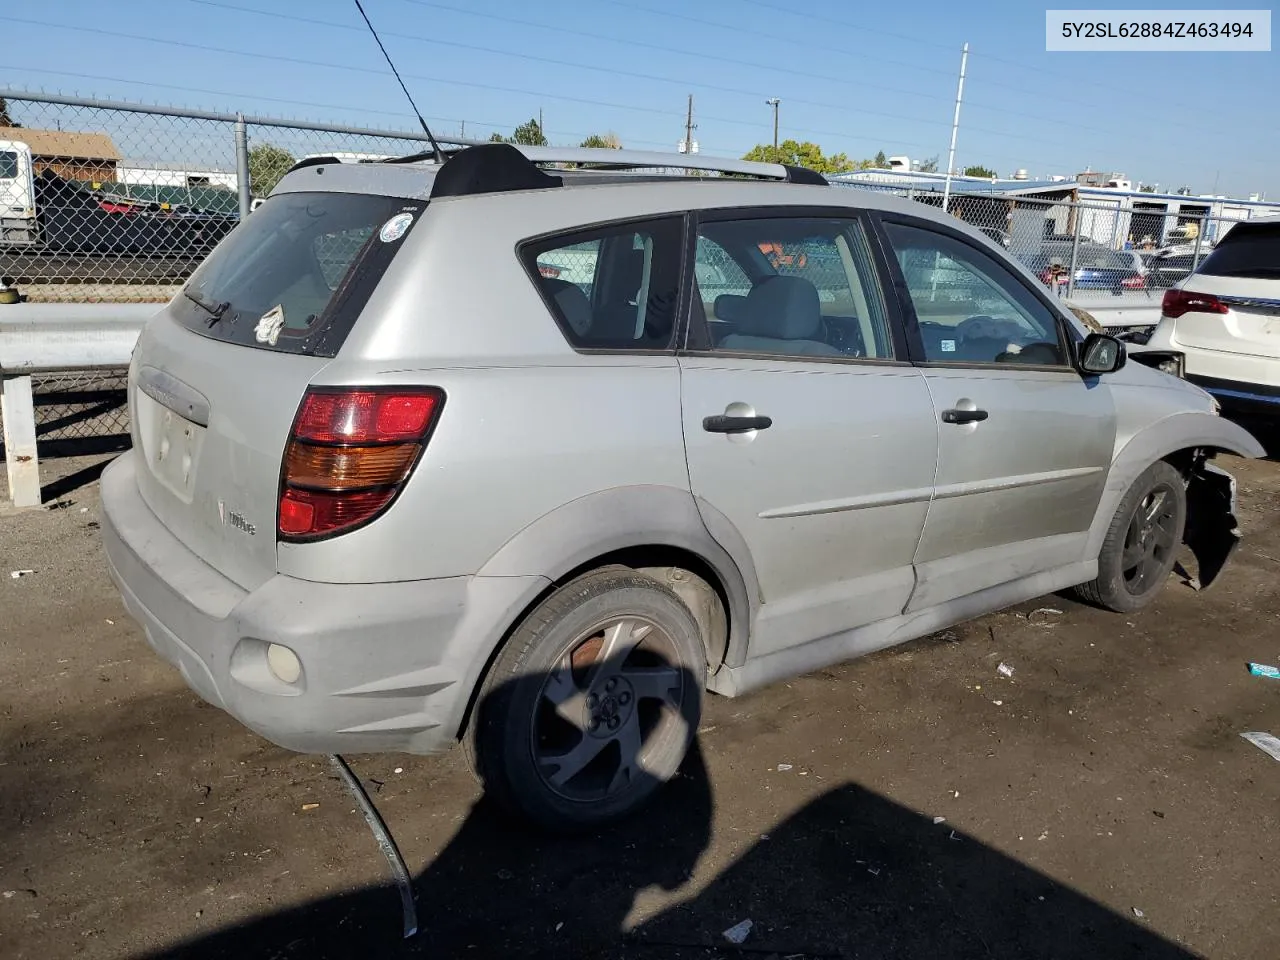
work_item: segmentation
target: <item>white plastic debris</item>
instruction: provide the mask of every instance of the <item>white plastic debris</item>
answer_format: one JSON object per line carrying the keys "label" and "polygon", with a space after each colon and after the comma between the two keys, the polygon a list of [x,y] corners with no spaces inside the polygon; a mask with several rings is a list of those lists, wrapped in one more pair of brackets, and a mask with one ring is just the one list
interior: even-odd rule
{"label": "white plastic debris", "polygon": [[1027,621],[1034,624],[1048,626],[1053,626],[1053,623],[1047,622],[1050,617],[1055,616],[1061,616],[1064,612],[1059,609],[1046,607],[1042,607],[1034,610],[1027,614]]}
{"label": "white plastic debris", "polygon": [[933,819],[933,825],[939,825],[945,822],[946,818],[941,816],[935,816]]}
{"label": "white plastic debris", "polygon": [[785,772],[789,771],[793,769],[793,765],[788,763],[778,763],[776,769],[780,772]]}
{"label": "white plastic debris", "polygon": [[555,932],[559,932],[564,926],[564,922],[562,921],[556,924],[555,928]]}
{"label": "white plastic debris", "polygon": [[1240,735],[1276,760],[1280,762],[1280,737],[1264,732],[1247,732]]}
{"label": "white plastic debris", "polygon": [[1145,917],[1144,911],[1137,907],[1133,907],[1132,910],[1133,913],[1136,918],[1141,919]]}
{"label": "white plastic debris", "polygon": [[36,572],[32,569],[21,569],[19,570],[14,570],[10,572],[10,577],[15,580],[27,576],[32,575]]}
{"label": "white plastic debris", "polygon": [[394,768],[393,773],[398,774],[404,773],[403,772],[403,768],[401,767],[398,767]]}
{"label": "white plastic debris", "polygon": [[1003,700],[993,700],[992,703],[997,706],[1003,706]]}
{"label": "white plastic debris", "polygon": [[1001,662],[997,667],[997,672],[998,674],[1007,678],[1011,678],[1014,674],[1014,668],[1003,662]]}
{"label": "white plastic debris", "polygon": [[751,919],[746,919],[738,923],[723,931],[723,936],[731,943],[737,945],[744,943],[750,934],[754,924]]}

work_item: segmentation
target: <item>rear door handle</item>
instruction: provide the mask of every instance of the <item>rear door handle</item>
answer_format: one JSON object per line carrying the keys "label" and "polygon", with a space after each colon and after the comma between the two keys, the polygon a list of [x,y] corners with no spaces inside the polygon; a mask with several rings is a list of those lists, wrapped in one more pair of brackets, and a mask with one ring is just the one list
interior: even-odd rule
{"label": "rear door handle", "polygon": [[947,409],[942,412],[941,418],[944,423],[955,424],[964,424],[985,421],[989,415],[987,411],[979,409]]}
{"label": "rear door handle", "polygon": [[716,415],[704,417],[702,424],[705,432],[733,434],[766,429],[772,425],[772,419],[767,416],[741,416]]}

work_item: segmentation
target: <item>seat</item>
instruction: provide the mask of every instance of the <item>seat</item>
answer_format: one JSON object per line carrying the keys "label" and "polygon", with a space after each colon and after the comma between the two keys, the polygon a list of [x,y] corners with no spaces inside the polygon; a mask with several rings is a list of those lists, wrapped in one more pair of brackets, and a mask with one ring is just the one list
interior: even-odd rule
{"label": "seat", "polygon": [[542,278],[541,283],[554,302],[564,320],[578,337],[588,337],[592,327],[592,310],[590,302],[585,293],[576,284],[556,278]]}
{"label": "seat", "polygon": [[804,278],[774,275],[753,285],[739,311],[736,331],[722,338],[718,348],[728,351],[770,353],[797,356],[843,356],[842,352],[821,339],[823,328],[819,294],[816,287]]}

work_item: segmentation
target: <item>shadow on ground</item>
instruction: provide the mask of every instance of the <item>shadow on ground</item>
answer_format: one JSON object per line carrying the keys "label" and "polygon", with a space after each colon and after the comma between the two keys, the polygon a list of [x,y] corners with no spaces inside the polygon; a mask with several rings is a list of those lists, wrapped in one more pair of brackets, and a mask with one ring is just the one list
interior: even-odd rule
{"label": "shadow on ground", "polygon": [[[403,940],[399,897],[391,885],[356,890],[229,928],[149,956],[178,958],[501,957],[594,958],[790,957],[945,958],[1184,958],[1192,955],[1146,929],[974,839],[853,784],[830,790],[776,827],[693,896],[624,929],[638,894],[654,887],[674,893],[686,883],[709,844],[715,803],[700,749],[696,742],[680,773],[637,818],[589,837],[548,837],[513,822],[487,800],[478,801],[449,845],[414,880],[420,933]],[[749,917],[754,926],[741,948],[727,943],[722,932]]]}

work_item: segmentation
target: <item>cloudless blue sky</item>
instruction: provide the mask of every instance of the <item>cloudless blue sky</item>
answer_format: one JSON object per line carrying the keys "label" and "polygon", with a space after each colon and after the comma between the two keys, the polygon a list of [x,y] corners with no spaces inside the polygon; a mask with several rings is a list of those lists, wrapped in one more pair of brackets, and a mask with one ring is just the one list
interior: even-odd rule
{"label": "cloudless blue sky", "polygon": [[[686,94],[695,95],[696,137],[704,154],[737,155],[772,137],[770,97],[781,98],[781,133],[860,160],[878,151],[945,162],[962,42],[971,44],[956,163],[992,166],[1004,176],[1024,167],[1034,176],[1076,173],[1088,166],[1173,189],[1181,185],[1240,196],[1259,190],[1280,198],[1280,134],[1275,97],[1280,88],[1278,53],[1046,53],[1044,6],[1009,0],[978,5],[929,0],[908,3],[735,0],[546,0],[532,5],[501,0],[365,0],[365,6],[425,116],[438,133],[486,137],[542,113],[552,143],[576,143],[592,132],[614,131],[631,148],[673,150],[683,133]],[[133,0],[110,7],[84,0],[40,4],[10,0],[0,14],[7,42],[0,58],[0,85],[403,129],[414,121],[351,0]]]}

